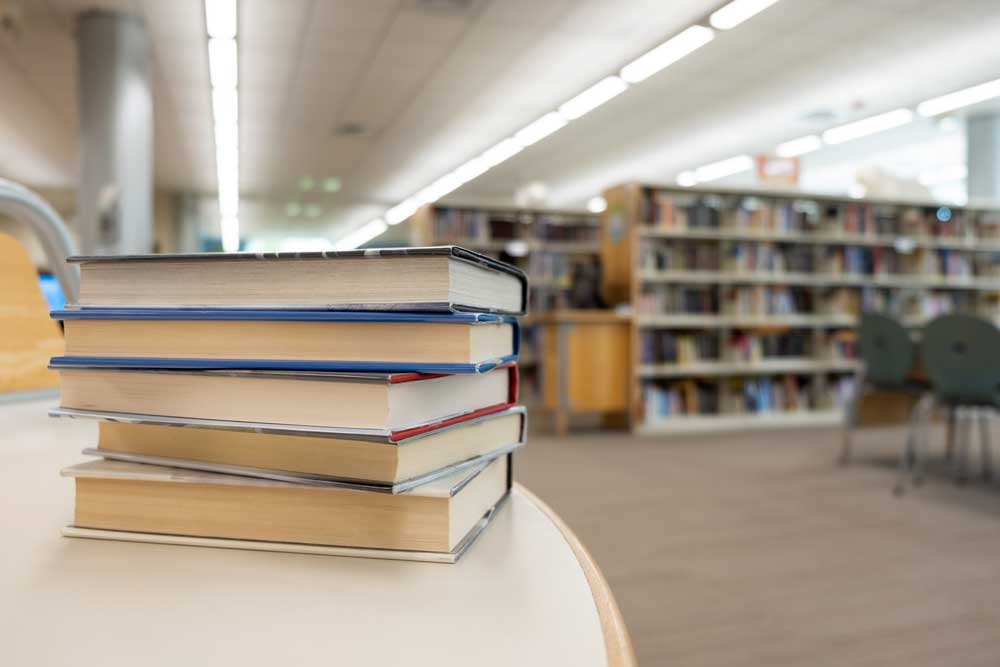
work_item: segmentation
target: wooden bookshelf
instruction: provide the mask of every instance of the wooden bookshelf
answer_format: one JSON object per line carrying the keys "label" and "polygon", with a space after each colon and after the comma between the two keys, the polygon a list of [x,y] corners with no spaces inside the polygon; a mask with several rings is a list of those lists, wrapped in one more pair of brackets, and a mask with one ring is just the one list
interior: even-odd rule
{"label": "wooden bookshelf", "polygon": [[607,190],[608,209],[601,216],[602,293],[610,304],[629,303],[632,311],[632,362],[628,370],[631,425],[636,433],[687,433],[836,424],[840,420],[856,369],[856,326],[860,312],[867,309],[892,311],[909,326],[918,326],[942,312],[968,312],[1000,320],[1000,210],[915,201],[864,200],[785,192],[759,192],[629,184]]}
{"label": "wooden bookshelf", "polygon": [[600,255],[599,220],[595,214],[579,211],[467,206],[459,205],[431,205],[419,209],[410,220],[411,244],[416,245],[459,245],[514,264],[526,272],[529,279],[529,315],[521,320],[522,334],[522,348],[520,362],[525,403],[540,403],[544,373],[541,367],[545,358],[541,327],[534,317],[569,308],[574,266],[580,262],[597,263]]}

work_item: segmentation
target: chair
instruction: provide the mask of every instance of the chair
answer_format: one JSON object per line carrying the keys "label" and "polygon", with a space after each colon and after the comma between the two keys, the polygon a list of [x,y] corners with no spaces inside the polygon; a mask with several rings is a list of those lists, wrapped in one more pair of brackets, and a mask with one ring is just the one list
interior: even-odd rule
{"label": "chair", "polygon": [[[857,375],[854,396],[846,412],[840,459],[841,464],[847,465],[851,461],[853,432],[857,423],[859,406],[866,389],[904,393],[918,399],[910,414],[908,432],[900,468],[902,477],[906,470],[918,457],[918,432],[933,404],[928,387],[912,378],[917,360],[917,347],[907,329],[894,318],[879,313],[864,313],[861,317],[859,329],[859,349],[863,367]],[[897,493],[903,489],[901,481],[896,487]]]}
{"label": "chair", "polygon": [[936,400],[954,409],[958,417],[954,463],[956,481],[960,483],[966,480],[970,442],[970,417],[978,417],[980,428],[981,459],[983,476],[987,479],[992,478],[992,456],[989,433],[991,412],[1000,406],[1000,329],[987,320],[967,315],[947,315],[935,319],[925,328],[922,346],[922,359],[935,394]]}

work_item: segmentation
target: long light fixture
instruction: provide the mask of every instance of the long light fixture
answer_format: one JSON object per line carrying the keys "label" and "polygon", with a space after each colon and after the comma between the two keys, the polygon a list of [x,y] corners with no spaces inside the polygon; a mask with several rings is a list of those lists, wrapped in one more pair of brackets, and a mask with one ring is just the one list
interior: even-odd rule
{"label": "long light fixture", "polygon": [[621,78],[628,83],[638,83],[681,59],[711,41],[714,37],[714,31],[710,28],[700,25],[693,25],[625,66],[620,71]]}
{"label": "long light fixture", "polygon": [[221,236],[223,250],[227,252],[239,251],[240,238],[239,213],[239,152],[238,97],[237,0],[205,0],[205,14],[208,39],[209,72],[212,89],[211,93],[214,130]]}
{"label": "long light fixture", "polygon": [[376,219],[369,222],[338,240],[334,245],[334,250],[352,250],[384,233],[388,228],[386,222],[381,219]]}
{"label": "long light fixture", "polygon": [[735,0],[711,14],[709,20],[711,26],[720,30],[726,30],[734,28],[777,2],[779,0]]}
{"label": "long light fixture", "polygon": [[827,144],[835,145],[863,137],[907,124],[913,119],[914,113],[908,108],[899,108],[894,110],[832,128],[822,133],[822,140]]}
{"label": "long light fixture", "polygon": [[809,135],[781,143],[775,149],[775,155],[784,158],[790,158],[806,154],[817,150],[821,148],[823,144],[822,139],[817,135]]}
{"label": "long light fixture", "polygon": [[616,76],[609,76],[590,87],[560,106],[558,111],[565,119],[572,120],[577,119],[625,91],[628,87],[628,83]]}
{"label": "long light fixture", "polygon": [[705,182],[715,180],[747,171],[753,168],[754,163],[753,159],[750,155],[741,155],[702,166],[694,170],[694,175],[698,182]]}
{"label": "long light fixture", "polygon": [[933,116],[998,97],[1000,97],[1000,78],[982,84],[924,101],[917,106],[917,113],[923,116]]}
{"label": "long light fixture", "polygon": [[565,126],[569,121],[564,115],[557,111],[553,111],[543,116],[516,133],[513,138],[517,142],[523,147],[527,147],[534,144]]}
{"label": "long light fixture", "polygon": [[[432,203],[485,172],[509,159],[521,151],[558,131],[567,125],[624,92],[633,84],[639,83],[712,41],[716,32],[708,26],[697,24],[688,27],[656,47],[622,67],[618,75],[607,76],[559,106],[557,110],[547,113],[472,159],[386,210],[382,217],[371,221],[342,237],[335,245],[338,249],[352,248],[367,242],[381,234],[390,226],[402,223],[410,217],[422,206]],[[720,11],[728,10],[717,20],[728,28],[737,25],[778,0],[735,0]]]}

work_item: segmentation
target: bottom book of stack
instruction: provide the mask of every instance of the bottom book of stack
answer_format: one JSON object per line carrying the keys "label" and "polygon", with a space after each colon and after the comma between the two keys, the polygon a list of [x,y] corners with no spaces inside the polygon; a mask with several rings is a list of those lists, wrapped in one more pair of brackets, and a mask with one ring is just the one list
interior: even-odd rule
{"label": "bottom book of stack", "polygon": [[64,469],[61,474],[76,480],[75,522],[63,530],[65,536],[124,541],[452,563],[459,559],[486,527],[511,490],[512,452],[524,443],[525,409],[516,407],[397,439],[393,435],[377,438],[324,431],[270,430],[229,423],[227,428],[215,428],[145,415],[114,415],[57,409],[53,415],[101,419],[99,446],[83,453],[104,457]]}

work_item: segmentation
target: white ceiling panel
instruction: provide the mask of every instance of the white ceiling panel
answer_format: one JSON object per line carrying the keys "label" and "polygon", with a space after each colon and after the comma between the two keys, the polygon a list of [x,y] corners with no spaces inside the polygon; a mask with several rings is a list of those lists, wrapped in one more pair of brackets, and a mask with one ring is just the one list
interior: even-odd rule
{"label": "white ceiling panel", "polygon": [[[322,203],[322,220],[305,226],[328,231],[362,222],[503,138],[721,5],[721,0],[475,0],[468,3],[416,0],[240,0],[241,185],[248,200],[313,198]],[[784,0],[734,30],[719,33],[712,43],[461,189],[455,198],[503,200],[531,179],[548,183],[555,204],[577,204],[606,185],[628,178],[666,180],[676,171],[741,152],[764,150],[779,141],[822,129],[833,120],[810,120],[810,113],[829,112],[838,123],[995,78],[1000,70],[1000,3],[991,0]],[[137,12],[149,25],[154,63],[157,185],[210,192],[216,187],[202,0],[8,0],[23,9],[16,34],[0,32],[0,175],[46,184],[72,185],[76,167],[75,50],[72,31],[78,11],[99,7]],[[340,177],[344,187],[333,196],[299,192],[300,177]],[[280,219],[281,204],[256,217],[258,227]],[[365,130],[358,136],[340,136],[335,131],[348,122]]]}

